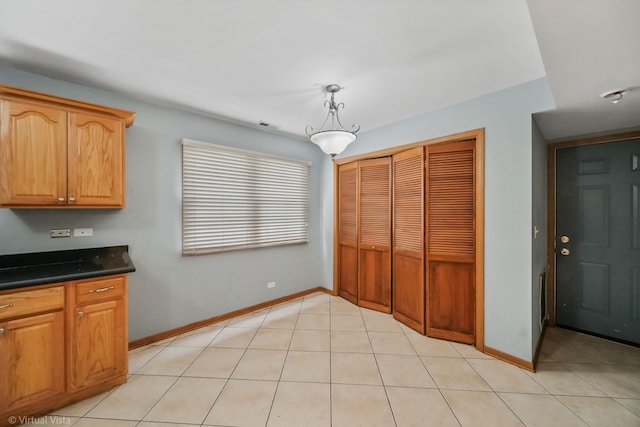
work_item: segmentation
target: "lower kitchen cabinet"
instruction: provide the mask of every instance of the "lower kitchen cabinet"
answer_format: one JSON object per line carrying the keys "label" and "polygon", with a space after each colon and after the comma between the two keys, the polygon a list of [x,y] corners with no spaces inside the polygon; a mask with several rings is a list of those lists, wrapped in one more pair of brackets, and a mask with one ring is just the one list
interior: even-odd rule
{"label": "lower kitchen cabinet", "polygon": [[85,281],[74,284],[69,294],[75,293],[75,305],[73,310],[69,310],[69,324],[70,352],[69,375],[71,388],[75,390],[92,386],[114,377],[126,375],[128,366],[127,350],[126,305],[126,276],[119,277]]}
{"label": "lower kitchen cabinet", "polygon": [[0,327],[0,376],[2,383],[0,390],[0,412],[9,414],[36,404],[62,395],[65,391],[64,372],[64,319],[62,309],[51,313],[32,315],[2,323]]}
{"label": "lower kitchen cabinet", "polygon": [[123,274],[4,291],[0,292],[0,426],[9,425],[10,417],[26,417],[39,415],[109,389],[126,381],[128,366],[127,307],[127,276]]}

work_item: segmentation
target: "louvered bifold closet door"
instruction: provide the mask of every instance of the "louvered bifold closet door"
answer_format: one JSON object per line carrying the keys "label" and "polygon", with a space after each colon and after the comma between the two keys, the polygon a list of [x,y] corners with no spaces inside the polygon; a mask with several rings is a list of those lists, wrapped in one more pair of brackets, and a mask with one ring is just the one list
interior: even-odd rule
{"label": "louvered bifold closet door", "polygon": [[354,304],[358,304],[358,265],[357,234],[358,212],[357,208],[358,192],[358,162],[338,166],[338,223],[338,292],[341,296]]}
{"label": "louvered bifold closet door", "polygon": [[425,197],[428,201],[426,209],[427,263],[427,304],[426,315],[428,336],[467,343],[475,343],[475,246],[474,141],[457,142],[437,144],[428,146],[426,155],[427,179]]}
{"label": "louvered bifold closet door", "polygon": [[390,255],[391,243],[391,159],[388,157],[376,159],[359,161],[359,233],[359,272],[358,305],[387,313],[391,313],[391,259]]}
{"label": "louvered bifold closet door", "polygon": [[423,197],[424,181],[424,147],[419,147],[393,155],[393,234],[392,273],[393,317],[420,333],[425,334],[425,293],[424,270],[424,201]]}

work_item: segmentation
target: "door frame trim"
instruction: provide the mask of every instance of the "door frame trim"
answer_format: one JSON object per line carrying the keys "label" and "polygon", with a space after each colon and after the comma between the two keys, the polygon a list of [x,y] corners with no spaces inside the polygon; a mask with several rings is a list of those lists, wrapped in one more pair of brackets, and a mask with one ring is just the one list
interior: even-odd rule
{"label": "door frame trim", "polygon": [[423,147],[428,145],[469,140],[474,140],[475,158],[475,223],[476,227],[475,232],[475,348],[484,353],[484,220],[484,175],[485,153],[484,149],[485,141],[484,137],[485,131],[484,127],[444,136],[402,145],[348,157],[334,159],[333,175],[334,179],[333,252],[333,295],[338,296],[338,237],[337,232],[338,210],[338,166],[358,160],[389,156],[402,151],[417,147]]}
{"label": "door frame trim", "polygon": [[583,137],[575,139],[552,142],[548,144],[547,167],[548,177],[547,181],[548,187],[548,199],[547,222],[548,226],[547,245],[547,263],[548,267],[547,284],[547,311],[548,315],[547,324],[551,326],[556,326],[556,259],[555,254],[556,234],[556,157],[558,149],[580,146],[622,141],[640,138],[640,130],[590,137]]}

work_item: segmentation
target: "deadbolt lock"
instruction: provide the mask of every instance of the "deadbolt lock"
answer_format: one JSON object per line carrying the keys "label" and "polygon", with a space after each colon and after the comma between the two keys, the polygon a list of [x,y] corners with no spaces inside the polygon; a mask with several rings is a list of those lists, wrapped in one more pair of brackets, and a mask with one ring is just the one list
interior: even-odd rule
{"label": "deadbolt lock", "polygon": [[562,248],[561,250],[561,254],[564,256],[568,256],[570,253],[569,249],[565,248]]}
{"label": "deadbolt lock", "polygon": [[565,244],[569,242],[570,240],[570,238],[568,236],[564,235],[562,237],[561,235],[560,241]]}

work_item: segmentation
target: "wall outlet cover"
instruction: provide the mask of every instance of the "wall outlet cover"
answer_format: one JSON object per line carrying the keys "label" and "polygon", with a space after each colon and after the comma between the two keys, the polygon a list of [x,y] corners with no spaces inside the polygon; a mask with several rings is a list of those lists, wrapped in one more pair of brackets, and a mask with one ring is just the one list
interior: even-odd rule
{"label": "wall outlet cover", "polygon": [[93,235],[93,229],[91,228],[77,228],[75,229],[74,230],[74,237],[89,237]]}

